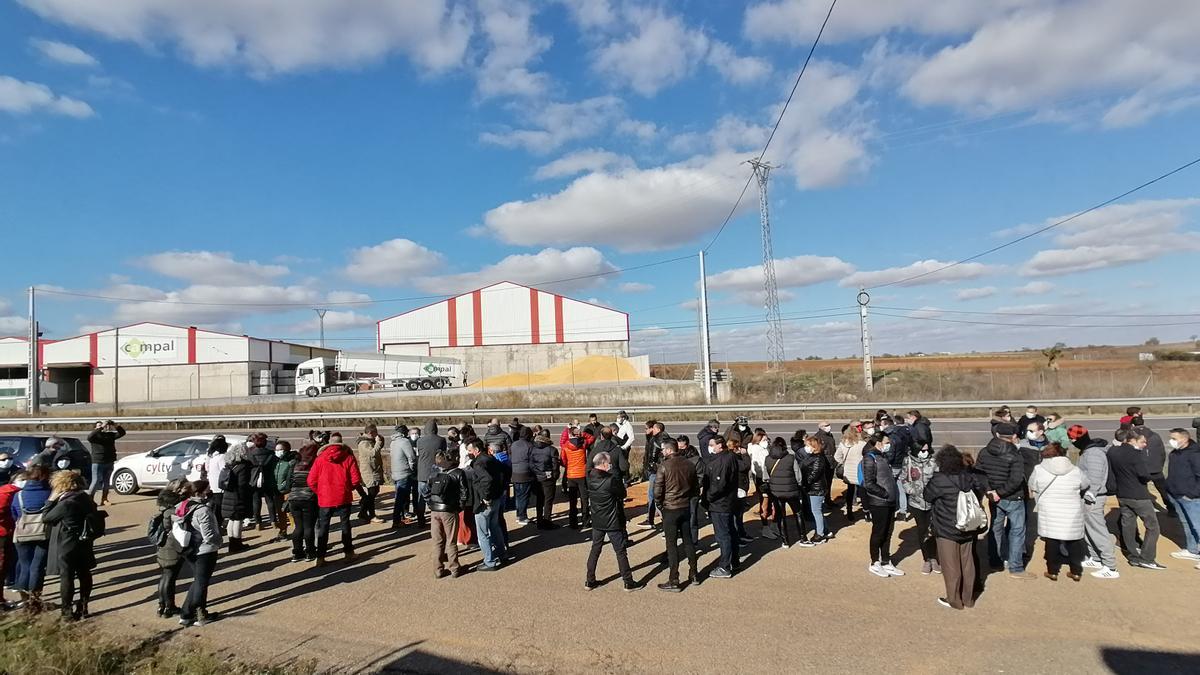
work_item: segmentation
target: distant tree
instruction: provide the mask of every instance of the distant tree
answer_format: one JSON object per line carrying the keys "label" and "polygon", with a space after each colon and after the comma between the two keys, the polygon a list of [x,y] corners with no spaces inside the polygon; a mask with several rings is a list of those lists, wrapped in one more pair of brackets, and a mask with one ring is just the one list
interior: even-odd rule
{"label": "distant tree", "polygon": [[1053,346],[1056,348],[1064,349],[1068,346],[1063,342],[1058,342]]}
{"label": "distant tree", "polygon": [[1060,345],[1063,343],[1059,343],[1054,346],[1041,351],[1042,355],[1046,357],[1047,361],[1047,367],[1052,370],[1058,371],[1058,361],[1065,350]]}
{"label": "distant tree", "polygon": [[1147,340],[1143,343],[1147,346],[1158,346],[1161,344],[1159,339],[1156,337],[1152,337]]}

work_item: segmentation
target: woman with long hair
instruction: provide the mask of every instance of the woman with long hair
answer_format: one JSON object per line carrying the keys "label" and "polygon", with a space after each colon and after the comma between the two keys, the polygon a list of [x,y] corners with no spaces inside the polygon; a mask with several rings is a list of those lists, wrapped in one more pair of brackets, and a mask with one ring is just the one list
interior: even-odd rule
{"label": "woman with long hair", "polygon": [[176,508],[173,520],[179,523],[191,533],[189,544],[183,555],[192,568],[193,580],[180,611],[180,625],[187,627],[193,625],[202,626],[216,619],[216,615],[207,611],[207,595],[222,540],[222,536],[218,520],[209,503],[209,483],[202,480],[191,483],[193,494]]}
{"label": "woman with long hair", "polygon": [[[827,494],[827,477],[831,470],[828,459],[824,454],[822,441],[815,436],[806,438],[802,455],[797,456],[802,497],[807,508],[800,510],[801,546],[807,541],[815,545],[824,543],[829,537],[823,513],[823,507]],[[813,524],[814,535],[810,540],[807,536],[806,514],[810,514],[809,518]]]}
{"label": "woman with long hair", "polygon": [[176,604],[176,586],[183,564],[182,551],[171,533],[172,523],[172,515],[179,503],[189,498],[192,493],[191,482],[178,479],[172,481],[157,495],[156,502],[160,527],[158,540],[154,542],[156,547],[155,560],[161,572],[157,591],[158,601],[157,617],[167,618],[177,614],[179,610]]}
{"label": "woman with long hair", "polygon": [[[782,437],[777,437],[771,444],[768,456],[764,462],[768,484],[774,523],[777,537],[781,540],[781,547],[788,550],[794,541],[789,535],[787,509],[791,507],[793,521],[797,520],[803,509],[801,501],[801,488],[799,478],[797,457],[788,451],[786,443]],[[807,545],[802,527],[797,521],[797,528],[800,545]]]}
{"label": "woman with long hair", "polygon": [[747,449],[751,464],[751,473],[756,495],[755,513],[759,516],[763,531],[767,531],[766,525],[770,515],[771,503],[769,498],[770,488],[769,482],[766,478],[764,463],[767,458],[772,442],[763,428],[756,428]]}
{"label": "woman with long hair", "polygon": [[937,599],[942,606],[958,609],[973,607],[976,581],[975,546],[980,532],[986,531],[986,519],[983,529],[974,532],[958,529],[958,503],[960,493],[967,492],[973,494],[978,504],[988,488],[986,477],[970,468],[970,456],[962,454],[954,445],[945,445],[935,455],[936,471],[924,489],[924,501],[929,504],[932,515],[932,528],[936,539],[937,555],[946,589],[946,595]]}
{"label": "woman with long hair", "polygon": [[[94,536],[94,515],[98,509],[86,491],[88,483],[83,476],[73,471],[58,471],[51,477],[52,501],[53,505],[44,517],[44,522],[53,529],[50,539],[47,573],[59,575],[61,612],[65,620],[77,620],[89,617],[88,604],[93,587],[92,570],[96,564],[93,546]],[[78,587],[78,598],[74,595]]]}
{"label": "woman with long hair", "polygon": [[834,457],[839,476],[846,484],[844,495],[847,519],[853,524],[855,518],[853,507],[855,498],[859,496],[859,469],[866,444],[859,432],[854,425],[848,425],[844,430]]}

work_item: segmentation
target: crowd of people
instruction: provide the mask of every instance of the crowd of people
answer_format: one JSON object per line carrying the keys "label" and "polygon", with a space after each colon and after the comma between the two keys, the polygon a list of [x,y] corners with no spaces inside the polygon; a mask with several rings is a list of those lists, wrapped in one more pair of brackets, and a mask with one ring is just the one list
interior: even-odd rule
{"label": "crowd of people", "polygon": [[[567,527],[591,531],[584,586],[597,588],[597,570],[606,542],[613,551],[625,590],[638,590],[629,562],[629,486],[645,481],[648,505],[637,527],[660,533],[668,576],[657,588],[672,593],[700,583],[701,526],[712,523],[716,562],[704,579],[730,579],[742,569],[744,547],[763,537],[783,549],[820,547],[861,518],[869,522],[867,572],[880,578],[905,577],[893,556],[896,522],[913,521],[923,575],[941,574],[947,591],[937,602],[952,609],[972,608],[981,589],[984,567],[1026,581],[1035,537],[1044,539],[1045,579],[1080,581],[1086,568],[1095,579],[1118,579],[1115,551],[1118,545],[1133,568],[1158,571],[1159,514],[1180,519],[1186,546],[1170,556],[1200,564],[1200,447],[1186,428],[1170,429],[1167,447],[1135,407],[1119,420],[1111,442],[1054,414],[1043,418],[1033,406],[1017,418],[1006,408],[995,411],[989,442],[974,455],[947,444],[936,446],[930,421],[916,410],[851,421],[836,436],[830,423],[775,439],[740,416],[724,432],[714,419],[697,431],[695,444],[684,434],[671,436],[661,421],[645,422],[640,470],[636,470],[634,426],[622,410],[613,423],[572,421],[555,440],[548,428],[494,419],[479,433],[468,422],[441,431],[435,419],[417,427],[396,426],[388,439],[372,424],[350,441],[338,432],[312,431],[298,449],[257,432],[232,445],[219,433],[179,478],[159,493],[147,531],[160,572],[157,614],[201,627],[217,617],[207,609],[208,588],[221,556],[243,552],[246,533],[260,528],[291,545],[291,563],[326,566],[331,556],[329,537],[336,517],[343,559],[355,560],[353,524],[386,523],[377,509],[382,484],[393,485],[392,530],[428,529],[435,553],[434,578],[458,577],[468,570],[495,573],[516,560],[507,513],[513,511],[516,527],[555,530],[554,503],[565,500]],[[61,612],[68,620],[87,617],[95,558],[93,541],[104,534],[104,502],[121,427],[99,422],[91,437],[95,462],[66,456],[61,439],[48,439],[45,451],[25,468],[0,452],[0,567],[21,601],[4,607],[43,611],[44,576],[59,575]],[[1104,518],[1110,497],[1119,508],[1119,530],[1115,539]],[[192,571],[189,589],[178,605],[177,584],[185,565]],[[462,557],[478,552],[481,560],[470,568]],[[746,528],[757,516],[757,538]],[[1151,486],[1166,503],[1156,504]]]}

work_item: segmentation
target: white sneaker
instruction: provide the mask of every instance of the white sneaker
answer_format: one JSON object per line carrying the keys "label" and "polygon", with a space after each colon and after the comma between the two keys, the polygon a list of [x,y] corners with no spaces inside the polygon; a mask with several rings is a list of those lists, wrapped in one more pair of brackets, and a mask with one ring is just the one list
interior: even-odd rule
{"label": "white sneaker", "polygon": [[1097,569],[1102,569],[1104,568],[1103,564],[1099,561],[1092,558],[1087,558],[1082,562],[1082,566],[1086,568]]}
{"label": "white sneaker", "polygon": [[1101,579],[1115,579],[1120,577],[1120,575],[1115,569],[1107,568],[1102,568],[1102,569],[1092,572],[1091,576]]}
{"label": "white sneaker", "polygon": [[868,571],[873,574],[880,577],[884,578],[888,578],[890,575],[879,562],[874,562],[868,567]]}
{"label": "white sneaker", "polygon": [[1192,553],[1186,550],[1180,550],[1169,554],[1173,558],[1183,560],[1200,561],[1200,554]]}
{"label": "white sneaker", "polygon": [[883,571],[887,573],[888,576],[903,576],[906,574],[893,564],[890,563],[882,567]]}
{"label": "white sneaker", "polygon": [[520,526],[525,526],[529,525],[530,521],[526,519],[518,519],[516,523]]}

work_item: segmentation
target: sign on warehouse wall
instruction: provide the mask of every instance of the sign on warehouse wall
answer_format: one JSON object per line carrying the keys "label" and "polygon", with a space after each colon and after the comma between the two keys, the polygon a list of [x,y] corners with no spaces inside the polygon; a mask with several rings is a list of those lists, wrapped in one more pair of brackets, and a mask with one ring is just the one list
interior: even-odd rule
{"label": "sign on warehouse wall", "polygon": [[179,339],[175,337],[135,337],[121,340],[119,344],[120,359],[123,363],[128,362],[137,363],[148,362],[175,361],[179,356]]}

